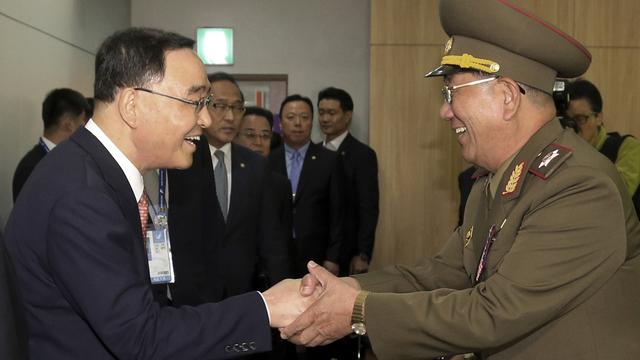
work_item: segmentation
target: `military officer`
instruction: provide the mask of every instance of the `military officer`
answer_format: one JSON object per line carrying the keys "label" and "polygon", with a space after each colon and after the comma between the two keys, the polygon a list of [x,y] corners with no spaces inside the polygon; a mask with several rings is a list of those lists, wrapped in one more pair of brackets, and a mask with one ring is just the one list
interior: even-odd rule
{"label": "military officer", "polygon": [[340,280],[312,262],[301,292],[322,285],[325,294],[291,325],[281,331],[284,338],[310,346],[328,343],[351,332],[368,335],[374,351],[380,359],[422,359],[474,352],[485,359],[635,359],[640,352],[640,228],[629,197],[624,195],[624,184],[613,166],[571,130],[563,130],[555,118],[555,108],[551,95],[555,77],[574,78],[586,72],[592,56],[580,43],[550,24],[504,0],[440,0],[440,17],[443,28],[449,36],[440,66],[426,76],[444,76],[443,103],[439,115],[448,121],[461,147],[463,158],[479,168],[466,208],[463,225],[455,231],[438,254],[413,267],[399,266]]}

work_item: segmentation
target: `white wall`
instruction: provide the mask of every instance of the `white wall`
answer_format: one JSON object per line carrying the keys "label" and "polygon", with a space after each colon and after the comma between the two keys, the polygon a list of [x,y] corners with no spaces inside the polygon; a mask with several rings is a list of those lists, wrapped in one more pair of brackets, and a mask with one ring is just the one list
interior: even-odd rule
{"label": "white wall", "polygon": [[[231,66],[208,66],[208,72],[223,71],[236,74],[289,74],[289,94],[298,93],[310,97],[315,105],[318,91],[327,86],[334,86],[346,89],[354,98],[354,119],[351,129],[355,136],[368,143],[369,48],[370,0],[365,0],[132,0],[132,25],[156,27],[177,32],[195,39],[196,27],[234,27],[234,50],[235,64]],[[320,140],[320,132],[315,123],[313,137],[315,141]]]}
{"label": "white wall", "polygon": [[104,38],[114,31],[130,26],[130,0],[0,0],[0,86],[0,172],[0,227],[4,228],[13,203],[11,184],[14,170],[19,160],[37,141],[42,132],[41,105],[46,94],[53,88],[68,87],[78,90],[87,96],[93,96],[93,69],[96,49]]}

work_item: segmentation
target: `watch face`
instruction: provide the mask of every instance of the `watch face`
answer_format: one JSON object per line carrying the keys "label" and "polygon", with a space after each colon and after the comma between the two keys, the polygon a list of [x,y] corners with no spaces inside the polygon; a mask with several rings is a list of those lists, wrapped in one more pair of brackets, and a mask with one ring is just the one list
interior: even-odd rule
{"label": "watch face", "polygon": [[366,334],[366,329],[364,323],[356,323],[352,324],[352,331],[356,334],[361,336]]}

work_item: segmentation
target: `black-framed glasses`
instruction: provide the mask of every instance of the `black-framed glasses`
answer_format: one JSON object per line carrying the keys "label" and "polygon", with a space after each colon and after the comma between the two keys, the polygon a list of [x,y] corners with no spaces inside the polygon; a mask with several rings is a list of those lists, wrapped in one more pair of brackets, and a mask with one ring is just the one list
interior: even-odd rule
{"label": "black-framed glasses", "polygon": [[211,94],[196,101],[173,96],[161,93],[150,89],[139,87],[132,88],[138,91],[142,91],[156,95],[162,96],[168,98],[182,102],[186,104],[193,105],[195,108],[195,112],[198,113],[205,107],[209,106],[211,103]]}
{"label": "black-framed glasses", "polygon": [[495,80],[499,77],[495,76],[493,77],[485,78],[458,85],[452,86],[443,86],[442,92],[444,99],[448,104],[452,104],[452,95],[453,91],[457,90],[464,87],[470,86],[477,85]]}
{"label": "black-framed glasses", "polygon": [[598,113],[594,112],[590,113],[592,114],[587,115],[581,114],[572,116],[571,119],[578,125],[584,125],[590,118],[598,115]]}
{"label": "black-framed glasses", "polygon": [[245,130],[240,133],[247,138],[252,141],[254,141],[259,138],[263,141],[266,141],[271,139],[273,135],[271,131],[265,130],[267,131],[258,132],[254,130]]}
{"label": "black-framed glasses", "polygon": [[216,114],[220,115],[224,114],[231,109],[233,116],[239,116],[245,113],[245,108],[244,104],[230,104],[222,102],[218,102],[212,101],[209,105],[208,103],[209,108],[213,110]]}

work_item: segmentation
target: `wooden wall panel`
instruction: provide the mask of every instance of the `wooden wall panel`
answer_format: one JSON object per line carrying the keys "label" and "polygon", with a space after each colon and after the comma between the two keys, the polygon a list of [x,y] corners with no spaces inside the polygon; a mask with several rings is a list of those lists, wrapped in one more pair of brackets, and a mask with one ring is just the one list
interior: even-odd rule
{"label": "wooden wall panel", "polygon": [[371,5],[371,44],[444,44],[446,36],[440,25],[438,9],[438,0],[397,0],[393,1],[385,0],[372,0]]}
{"label": "wooden wall panel", "polygon": [[381,199],[381,213],[374,256],[374,267],[397,262],[412,263],[428,254],[434,254],[455,227],[457,216],[458,193],[450,187],[455,183],[462,164],[450,160],[459,158],[458,146],[448,122],[440,119],[437,110],[442,103],[441,79],[426,79],[422,75],[440,60],[442,49],[440,45],[419,47],[397,46],[372,47],[371,78],[371,98],[376,100],[370,104],[370,143],[379,156]]}
{"label": "wooden wall panel", "polygon": [[575,5],[575,36],[587,46],[608,47],[640,47],[640,1],[636,0],[616,0],[612,1],[598,0],[578,0]]}
{"label": "wooden wall panel", "polygon": [[594,83],[599,89],[603,97],[603,112],[605,124],[608,131],[617,131],[623,133],[630,133],[640,139],[640,59],[640,48],[613,48],[604,48],[588,49],[592,52],[593,60],[588,72],[583,77]]}
{"label": "wooden wall panel", "polygon": [[[379,156],[381,194],[379,223],[372,267],[377,268],[396,263],[412,263],[426,256],[432,256],[442,245],[456,224],[458,200],[457,173],[466,167],[460,156],[459,147],[447,123],[439,119],[441,79],[423,79],[424,72],[434,67],[439,61],[446,36],[439,26],[438,0],[372,0],[371,15],[370,143]],[[640,136],[640,121],[636,120],[640,111],[640,39],[640,0],[514,0],[514,2],[557,26],[587,45],[593,56],[592,66],[585,76],[599,87],[604,97],[605,120],[608,129]]]}

